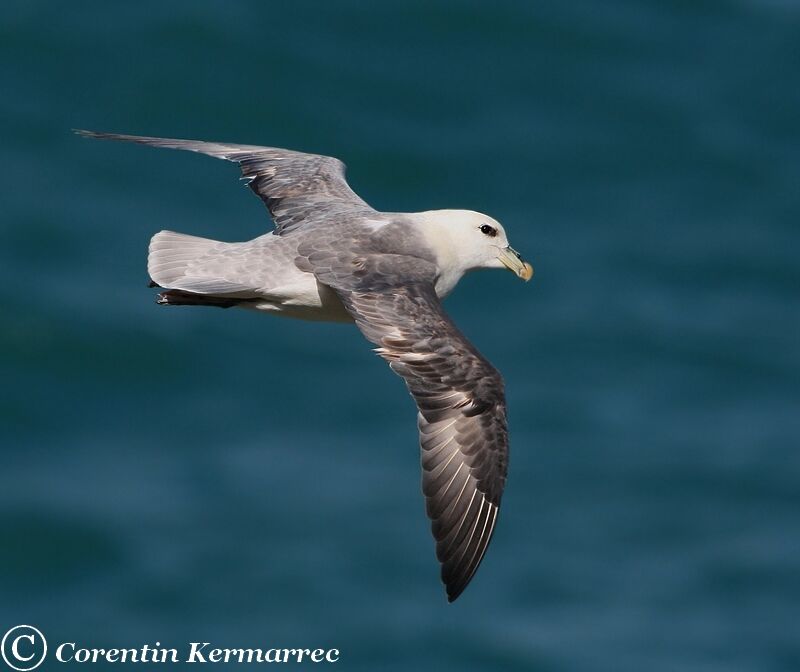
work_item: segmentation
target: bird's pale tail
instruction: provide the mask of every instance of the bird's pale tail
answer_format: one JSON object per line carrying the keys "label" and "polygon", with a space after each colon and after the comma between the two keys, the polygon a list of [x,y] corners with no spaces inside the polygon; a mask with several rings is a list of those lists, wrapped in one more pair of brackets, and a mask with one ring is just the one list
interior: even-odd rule
{"label": "bird's pale tail", "polygon": [[217,241],[170,231],[161,231],[152,238],[149,246],[148,263],[148,273],[156,285],[166,288],[173,288],[185,278],[190,266],[199,261],[215,247],[219,244]]}
{"label": "bird's pale tail", "polygon": [[241,300],[254,298],[253,290],[226,276],[224,266],[219,264],[219,260],[232,244],[170,231],[161,231],[151,238],[148,257],[148,270],[153,285],[172,291],[163,293],[159,303],[174,305],[222,305],[233,299]]}

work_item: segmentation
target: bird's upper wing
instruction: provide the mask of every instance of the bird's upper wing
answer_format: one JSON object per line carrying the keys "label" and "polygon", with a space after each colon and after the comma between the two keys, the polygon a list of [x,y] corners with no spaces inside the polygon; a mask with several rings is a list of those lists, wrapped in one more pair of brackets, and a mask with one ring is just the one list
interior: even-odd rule
{"label": "bird's upper wing", "polygon": [[430,262],[402,255],[362,255],[350,260],[318,249],[307,257],[319,280],[333,287],[367,339],[379,346],[376,350],[404,380],[418,407],[423,490],[449,601],[459,596],[476,572],[492,536],[507,473],[508,441],[503,378],[458,329],[444,311],[431,283],[435,270]]}
{"label": "bird's upper wing", "polygon": [[274,221],[277,235],[282,235],[321,215],[325,218],[353,210],[372,211],[370,207],[352,191],[345,179],[345,165],[336,158],[275,148],[235,144],[136,136],[77,130],[78,134],[93,138],[127,141],[164,148],[188,150],[239,163],[243,179],[247,180],[249,186],[265,203]]}

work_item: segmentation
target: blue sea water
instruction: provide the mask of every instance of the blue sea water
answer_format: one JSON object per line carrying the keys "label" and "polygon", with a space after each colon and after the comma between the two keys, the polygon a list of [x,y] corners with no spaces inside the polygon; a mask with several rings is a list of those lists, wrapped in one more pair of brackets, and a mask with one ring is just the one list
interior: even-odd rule
{"label": "blue sea water", "polygon": [[[21,623],[37,625],[50,640],[104,648],[209,641],[220,647],[335,647],[342,652],[336,667],[351,670],[797,671],[800,655],[800,6],[791,0],[667,2],[259,2],[65,3],[8,1],[0,9],[0,287],[0,632]],[[71,127],[273,145],[336,155],[347,162],[352,186],[378,209],[396,211],[466,206],[495,216],[538,273],[528,286],[499,271],[470,275],[447,302],[448,312],[506,378],[512,442],[509,479],[495,538],[475,581],[454,605],[444,600],[420,492],[414,409],[404,389],[352,327],[284,321],[241,311],[160,308],[145,285],[148,238],[163,228],[234,241],[256,237],[269,226],[262,204],[238,183],[235,167],[202,156],[85,141],[69,133]]]}

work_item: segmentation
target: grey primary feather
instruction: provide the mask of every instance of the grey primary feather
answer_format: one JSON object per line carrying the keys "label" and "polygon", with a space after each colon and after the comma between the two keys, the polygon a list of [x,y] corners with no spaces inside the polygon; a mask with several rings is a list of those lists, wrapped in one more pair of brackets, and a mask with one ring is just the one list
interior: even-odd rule
{"label": "grey primary feather", "polygon": [[157,147],[192,151],[239,163],[242,175],[250,187],[265,203],[274,221],[276,233],[282,235],[311,223],[354,211],[366,213],[375,212],[363,200],[352,191],[345,179],[345,165],[336,158],[276,148],[247,145],[149,137],[76,130],[78,134],[92,138],[125,141]]}
{"label": "grey primary feather", "polygon": [[436,268],[430,261],[406,255],[377,254],[366,249],[348,256],[323,245],[300,245],[299,251],[308,253],[306,257],[320,280],[333,287],[367,339],[379,346],[375,349],[404,380],[418,407],[423,490],[449,601],[455,600],[468,584],[482,560],[492,536],[507,473],[508,440],[503,380],[495,368],[474,348],[445,313],[434,290]]}

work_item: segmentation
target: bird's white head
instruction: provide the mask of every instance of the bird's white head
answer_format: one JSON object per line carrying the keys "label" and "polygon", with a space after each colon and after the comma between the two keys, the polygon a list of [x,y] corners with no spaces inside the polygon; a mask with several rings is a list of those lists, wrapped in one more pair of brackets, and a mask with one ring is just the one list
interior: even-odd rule
{"label": "bird's white head", "polygon": [[436,210],[419,214],[422,232],[431,247],[436,250],[441,272],[447,277],[442,279],[446,285],[454,285],[465,272],[482,268],[507,268],[526,281],[530,280],[533,275],[533,268],[510,246],[504,229],[495,219],[478,212],[466,210]]}

